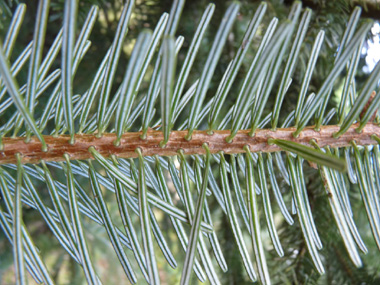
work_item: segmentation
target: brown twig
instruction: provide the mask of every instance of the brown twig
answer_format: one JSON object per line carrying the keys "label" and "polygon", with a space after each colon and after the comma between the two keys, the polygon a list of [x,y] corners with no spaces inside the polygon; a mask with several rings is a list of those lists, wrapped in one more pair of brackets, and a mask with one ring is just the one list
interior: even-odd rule
{"label": "brown twig", "polygon": [[[369,99],[363,109],[361,113],[360,114],[360,119],[362,119],[367,111],[376,95],[376,91],[373,91],[371,94],[371,95]],[[375,119],[377,114],[377,110],[376,109],[369,120],[369,122],[373,122]]]}
{"label": "brown twig", "polygon": [[226,138],[231,132],[227,130],[215,131],[211,136],[205,131],[194,131],[191,142],[185,139],[186,131],[172,131],[167,145],[162,149],[159,145],[163,138],[162,131],[148,130],[146,139],[140,139],[141,132],[125,133],[122,137],[120,147],[113,144],[116,138],[116,134],[104,134],[100,139],[93,135],[76,135],[74,145],[69,144],[70,137],[66,135],[57,137],[49,136],[44,137],[48,147],[47,153],[41,150],[41,143],[36,137],[32,137],[29,143],[25,143],[23,137],[13,138],[3,138],[3,149],[0,153],[0,164],[11,163],[16,163],[15,154],[20,153],[23,163],[38,163],[42,160],[49,161],[64,161],[63,155],[67,153],[72,160],[93,158],[87,149],[92,145],[102,155],[106,157],[112,154],[124,158],[132,158],[137,157],[136,148],[141,148],[143,156],[171,156],[176,155],[178,150],[182,149],[185,154],[204,154],[203,143],[208,143],[211,153],[222,151],[227,154],[244,152],[243,147],[247,144],[252,152],[273,152],[281,150],[278,146],[267,144],[269,138],[288,140],[311,146],[309,142],[313,138],[321,148],[327,145],[334,147],[348,146],[353,139],[358,145],[370,145],[378,143],[370,136],[375,135],[380,136],[380,126],[369,122],[364,128],[362,133],[358,134],[355,130],[358,126],[357,124],[352,125],[347,132],[338,138],[331,136],[340,129],[335,125],[321,127],[320,131],[315,131],[313,126],[305,128],[296,139],[292,136],[295,128],[278,129],[274,131],[267,129],[258,129],[253,137],[248,136],[249,130],[240,130],[231,143],[226,143]]}

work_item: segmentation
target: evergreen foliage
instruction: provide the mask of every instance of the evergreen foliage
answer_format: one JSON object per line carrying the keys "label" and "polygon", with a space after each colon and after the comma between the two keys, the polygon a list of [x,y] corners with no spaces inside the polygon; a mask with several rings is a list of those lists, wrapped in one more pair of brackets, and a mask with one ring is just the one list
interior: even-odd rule
{"label": "evergreen foliage", "polygon": [[[102,271],[101,261],[126,276],[125,282],[158,284],[162,282],[187,284],[208,281],[212,284],[240,284],[258,282],[265,284],[350,284],[379,282],[378,250],[380,246],[380,165],[379,158],[380,129],[377,111],[380,104],[380,63],[366,77],[361,70],[360,55],[373,21],[361,17],[361,8],[354,8],[350,16],[314,14],[299,1],[292,3],[285,19],[275,17],[275,2],[260,2],[250,20],[238,12],[244,4],[234,1],[227,6],[214,33],[212,17],[219,5],[209,4],[192,24],[193,38],[184,38],[179,32],[185,0],[174,0],[168,13],[164,12],[152,29],[140,29],[135,41],[128,39],[131,22],[136,21],[134,0],[127,0],[122,7],[110,46],[96,69],[87,73],[92,77],[78,84],[77,77],[83,77],[82,65],[93,44],[90,39],[100,11],[96,5],[86,9],[75,0],[64,1],[61,29],[52,43],[47,44],[45,36],[53,3],[48,0],[39,0],[33,38],[18,55],[20,31],[27,5],[18,4],[0,44],[0,206],[1,260],[6,257],[5,242],[13,250],[14,281],[21,284],[33,279],[38,283],[50,284],[67,282],[59,271],[63,267],[70,282],[95,284],[122,282]],[[33,231],[31,226],[37,219],[48,234]],[[323,27],[320,20],[329,16],[336,26]],[[124,57],[127,42],[133,47],[126,64]],[[11,13],[11,4],[3,3],[5,13]],[[59,252],[55,261],[48,259],[54,250]],[[108,139],[110,143],[105,147],[100,144]]]}

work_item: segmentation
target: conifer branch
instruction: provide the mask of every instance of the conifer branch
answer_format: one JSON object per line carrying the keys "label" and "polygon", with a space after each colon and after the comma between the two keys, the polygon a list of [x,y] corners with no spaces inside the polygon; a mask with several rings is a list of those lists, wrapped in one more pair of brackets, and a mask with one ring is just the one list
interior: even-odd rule
{"label": "conifer branch", "polygon": [[184,139],[188,131],[172,131],[168,142],[165,147],[160,147],[160,143],[163,139],[163,132],[151,129],[147,133],[146,139],[140,139],[141,132],[130,132],[122,135],[119,146],[115,146],[116,135],[108,133],[99,138],[94,134],[83,134],[75,136],[75,144],[70,144],[70,135],[63,135],[58,137],[50,136],[44,136],[48,149],[45,153],[42,149],[42,145],[37,137],[33,137],[27,144],[24,137],[10,138],[2,138],[3,147],[0,153],[0,164],[16,163],[16,154],[20,153],[22,163],[38,163],[42,160],[47,161],[64,161],[64,154],[68,154],[71,160],[93,158],[88,150],[92,145],[103,156],[107,157],[112,154],[124,158],[137,158],[136,148],[140,148],[144,156],[172,156],[177,155],[180,148],[185,155],[206,154],[202,144],[207,143],[212,154],[222,151],[226,154],[243,153],[245,144],[249,146],[251,152],[274,152],[282,150],[277,146],[268,144],[268,139],[278,139],[296,142],[304,145],[313,146],[309,141],[314,140],[321,148],[325,146],[336,147],[350,146],[353,140],[360,146],[378,144],[373,136],[380,136],[380,126],[373,123],[368,123],[359,134],[356,130],[359,124],[352,125],[345,133],[338,138],[332,136],[341,128],[336,125],[323,126],[319,131],[314,130],[313,126],[306,127],[296,139],[293,135],[296,128],[285,128],[274,131],[267,129],[258,129],[253,137],[249,136],[250,130],[240,130],[231,143],[227,143],[226,139],[230,134],[230,130],[219,130],[210,135],[205,131],[195,131],[190,141]]}

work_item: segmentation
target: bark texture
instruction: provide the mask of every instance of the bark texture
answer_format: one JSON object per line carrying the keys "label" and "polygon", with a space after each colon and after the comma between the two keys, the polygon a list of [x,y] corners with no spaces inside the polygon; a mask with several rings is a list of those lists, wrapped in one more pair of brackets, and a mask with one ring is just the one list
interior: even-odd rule
{"label": "bark texture", "polygon": [[253,137],[248,136],[249,130],[240,130],[231,143],[227,143],[226,139],[231,132],[227,130],[215,131],[211,136],[205,131],[194,131],[191,142],[184,139],[188,131],[171,131],[170,140],[164,148],[159,145],[163,138],[162,131],[150,130],[144,140],[140,138],[141,132],[125,133],[122,137],[120,146],[115,146],[113,142],[117,139],[115,134],[105,134],[99,138],[95,135],[75,135],[75,144],[69,144],[70,137],[66,134],[58,137],[48,136],[44,137],[48,147],[47,153],[41,150],[42,145],[36,137],[32,137],[29,143],[25,143],[23,137],[13,138],[3,138],[3,147],[0,153],[0,164],[11,163],[16,163],[16,154],[20,153],[23,163],[38,163],[42,160],[47,161],[65,161],[63,156],[66,152],[72,160],[83,159],[91,159],[92,157],[88,150],[92,145],[102,155],[106,157],[112,154],[124,158],[132,158],[137,157],[136,149],[140,148],[144,156],[158,155],[163,156],[172,156],[177,154],[178,150],[182,149],[185,154],[205,154],[203,143],[207,143],[211,153],[223,152],[228,154],[245,152],[243,148],[247,144],[252,152],[273,152],[281,150],[278,146],[268,144],[268,138],[288,140],[311,146],[310,142],[313,138],[319,146],[343,147],[349,145],[353,140],[359,145],[368,145],[377,144],[372,135],[380,136],[380,126],[373,123],[368,123],[360,134],[356,132],[357,124],[351,126],[347,132],[338,138],[334,138],[333,134],[339,130],[339,126],[334,125],[322,127],[320,131],[315,131],[312,126],[305,128],[296,139],[292,136],[295,128],[278,129],[274,131],[267,129],[258,129]]}

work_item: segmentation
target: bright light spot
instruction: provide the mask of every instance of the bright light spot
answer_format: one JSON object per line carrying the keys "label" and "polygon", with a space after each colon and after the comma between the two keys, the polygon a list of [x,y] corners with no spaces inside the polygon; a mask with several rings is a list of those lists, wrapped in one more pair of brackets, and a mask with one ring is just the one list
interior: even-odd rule
{"label": "bright light spot", "polygon": [[372,27],[371,29],[372,37],[366,41],[364,48],[363,46],[362,54],[365,54],[366,66],[364,66],[363,71],[367,73],[369,73],[373,70],[375,66],[380,60],[380,26],[379,22],[376,22]]}

